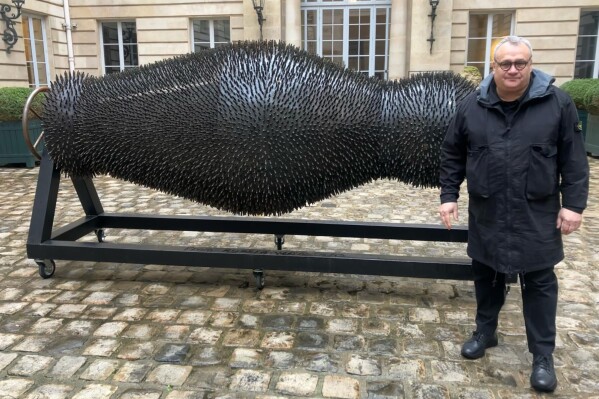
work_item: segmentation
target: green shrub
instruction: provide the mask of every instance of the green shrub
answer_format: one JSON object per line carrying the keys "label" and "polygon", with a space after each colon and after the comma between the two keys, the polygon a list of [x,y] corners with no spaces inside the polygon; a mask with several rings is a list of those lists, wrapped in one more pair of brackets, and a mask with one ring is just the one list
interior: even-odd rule
{"label": "green shrub", "polygon": [[[0,87],[0,121],[17,121],[21,120],[24,107],[28,97],[33,90],[31,88],[23,87]],[[34,110],[41,116],[43,108],[43,103],[44,95],[40,94],[36,96],[32,105],[32,109]],[[37,118],[31,111],[29,114],[29,118],[33,119]]]}
{"label": "green shrub", "polygon": [[571,97],[576,107],[581,110],[585,110],[593,114],[599,114],[599,94],[591,96],[591,93],[599,93],[599,79],[575,79],[561,84],[561,89],[567,92]]}

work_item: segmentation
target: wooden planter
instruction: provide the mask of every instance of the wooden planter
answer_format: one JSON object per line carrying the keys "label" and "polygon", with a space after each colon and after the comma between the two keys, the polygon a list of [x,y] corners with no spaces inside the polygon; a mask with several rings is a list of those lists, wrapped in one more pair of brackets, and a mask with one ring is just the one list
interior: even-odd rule
{"label": "wooden planter", "polygon": [[[10,122],[0,122],[0,166],[11,164],[24,164],[28,167],[35,167],[36,159],[31,153],[25,143],[22,131],[22,121],[12,121]],[[41,133],[41,122],[38,120],[31,120],[29,123],[29,131],[32,142],[35,142]]]}

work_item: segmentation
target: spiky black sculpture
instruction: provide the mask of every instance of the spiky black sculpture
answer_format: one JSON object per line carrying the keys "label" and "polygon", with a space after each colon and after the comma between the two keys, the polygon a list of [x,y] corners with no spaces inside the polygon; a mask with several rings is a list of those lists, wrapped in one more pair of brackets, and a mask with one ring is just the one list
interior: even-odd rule
{"label": "spiky black sculpture", "polygon": [[452,73],[424,74],[394,82],[385,82],[353,72],[291,46],[273,42],[248,42],[178,57],[127,71],[98,78],[79,74],[62,76],[52,85],[47,97],[43,119],[46,145],[52,159],[64,173],[74,176],[109,175],[239,214],[269,215],[285,213],[379,178],[394,178],[418,186],[437,186],[440,146],[445,130],[458,102],[475,88],[466,80]]}

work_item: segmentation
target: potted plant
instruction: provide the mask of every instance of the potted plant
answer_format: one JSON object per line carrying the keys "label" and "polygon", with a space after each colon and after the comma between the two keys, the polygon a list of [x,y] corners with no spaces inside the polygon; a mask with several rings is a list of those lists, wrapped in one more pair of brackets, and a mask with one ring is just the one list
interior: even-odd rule
{"label": "potted plant", "polygon": [[[28,97],[32,91],[32,88],[22,87],[0,87],[0,166],[10,164],[24,164],[29,168],[35,166],[36,159],[30,152],[25,142],[22,129],[22,115],[24,107]],[[42,131],[40,120],[32,113],[29,114],[29,134],[32,141],[36,141]],[[36,96],[32,105],[37,114],[41,115],[43,104],[43,96]]]}
{"label": "potted plant", "polygon": [[582,131],[585,142],[586,151],[592,154],[599,154],[599,79],[575,79],[561,84],[561,88],[570,95],[578,111],[580,121],[582,125]]}

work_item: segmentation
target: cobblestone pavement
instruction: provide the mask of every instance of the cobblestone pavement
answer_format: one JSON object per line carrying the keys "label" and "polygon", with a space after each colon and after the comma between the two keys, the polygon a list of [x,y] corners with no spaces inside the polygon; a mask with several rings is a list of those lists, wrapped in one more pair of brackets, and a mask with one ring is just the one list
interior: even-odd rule
{"label": "cobblestone pavement", "polygon": [[[472,282],[297,272],[267,272],[265,289],[257,291],[250,270],[60,261],[53,279],[41,279],[34,261],[26,259],[25,246],[38,169],[2,167],[0,173],[0,398],[152,399],[231,398],[540,398],[529,386],[531,355],[527,352],[521,309],[520,288],[514,285],[500,319],[500,345],[487,351],[487,356],[473,362],[460,358],[459,347],[472,331],[475,306]],[[590,159],[592,174],[590,202],[581,231],[565,237],[567,258],[557,269],[560,286],[556,363],[559,385],[554,398],[599,398],[599,185],[599,159]],[[377,181],[284,216],[287,218],[437,223],[438,191],[412,188],[392,181]],[[95,181],[106,211],[193,215],[224,215],[213,209],[102,176]],[[322,237],[287,236],[285,249],[435,256],[465,257],[465,244],[428,243]],[[148,243],[194,246],[274,248],[272,236],[189,232],[123,231],[108,229],[107,242]],[[56,226],[80,218],[82,210],[68,180],[63,179],[58,203]],[[461,224],[466,223],[466,203],[461,202]]]}

